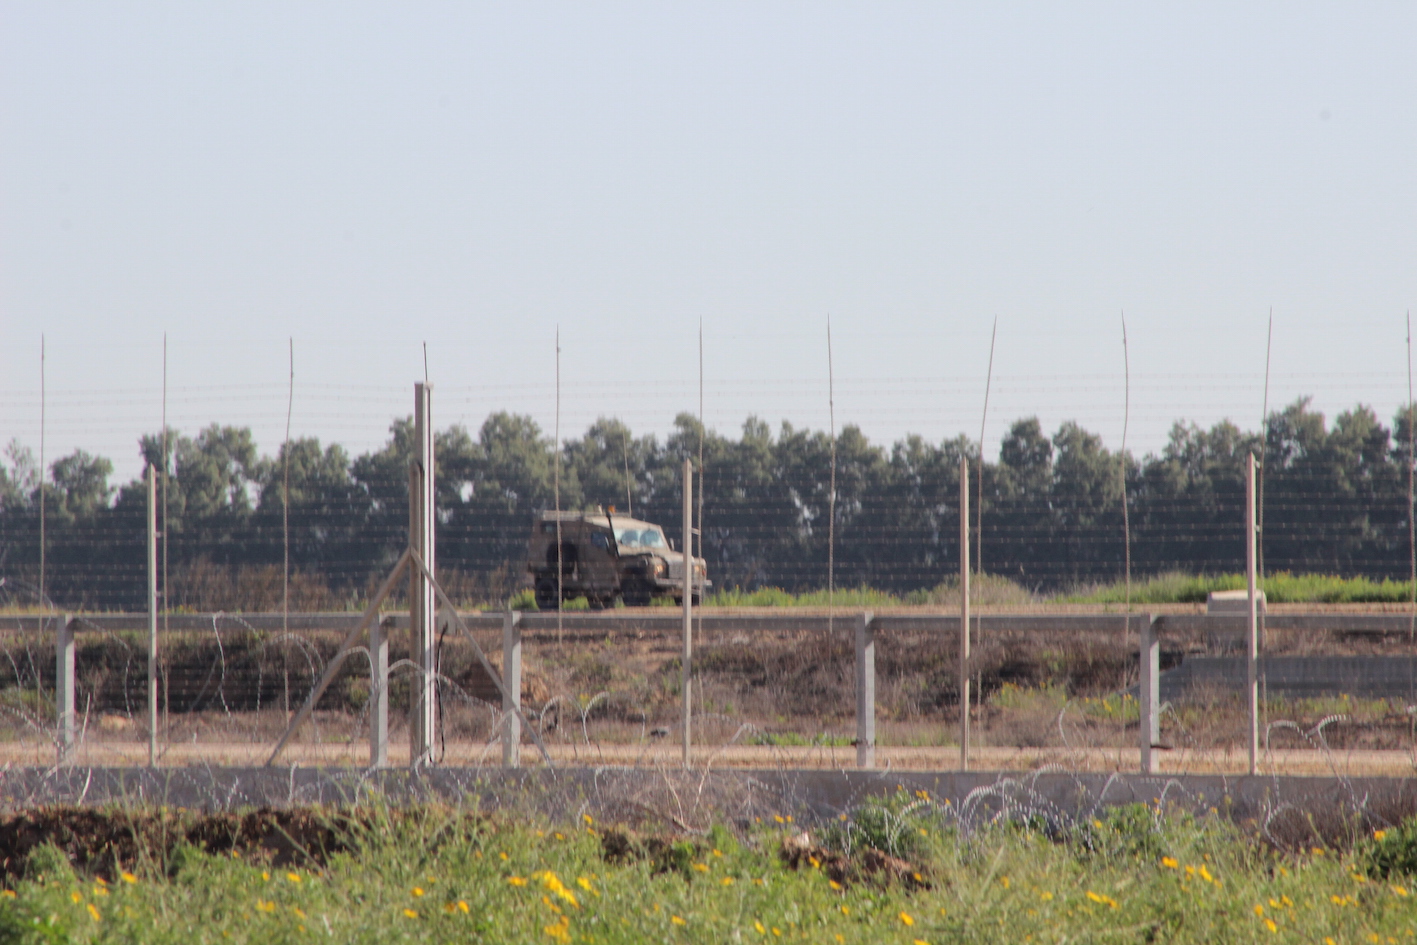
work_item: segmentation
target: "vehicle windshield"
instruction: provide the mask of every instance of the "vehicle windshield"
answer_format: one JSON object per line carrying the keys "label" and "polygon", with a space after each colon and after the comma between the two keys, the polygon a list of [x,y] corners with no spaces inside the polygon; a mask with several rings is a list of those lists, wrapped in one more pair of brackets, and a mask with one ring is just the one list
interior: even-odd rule
{"label": "vehicle windshield", "polygon": [[648,528],[641,530],[630,528],[618,529],[616,534],[617,542],[622,548],[663,548],[667,546],[662,533],[656,528]]}

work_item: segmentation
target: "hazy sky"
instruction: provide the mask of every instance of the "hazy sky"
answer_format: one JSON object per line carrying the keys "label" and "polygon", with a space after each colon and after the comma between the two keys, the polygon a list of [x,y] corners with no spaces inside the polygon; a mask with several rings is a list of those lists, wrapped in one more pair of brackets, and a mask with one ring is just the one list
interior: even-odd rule
{"label": "hazy sky", "polygon": [[1404,315],[1417,297],[1417,11],[1412,4],[951,4],[937,3],[493,4],[0,3],[0,438],[39,447],[39,336],[47,335],[48,458],[80,446],[115,459],[122,479],[137,474],[136,437],[159,428],[163,332],[169,337],[169,419],[188,434],[211,420],[251,425],[271,453],[285,431],[287,337],[295,346],[294,431],[364,450],[381,443],[392,414],[409,412],[426,340],[437,422],[478,424],[494,408],[528,412],[554,426],[554,330],[562,333],[562,434],[577,436],[596,415],[620,415],[638,431],[664,433],[679,410],[698,410],[697,325],[704,323],[707,422],[730,433],[749,415],[826,427],[826,319],[833,321],[837,424],[857,422],[871,438],[978,436],[992,319],[1000,319],[988,441],[1017,416],[1038,413],[1048,429],[1075,418],[1119,446],[1123,419],[1121,313],[1130,333],[1132,451],[1159,451],[1173,419],[1260,421],[1267,313],[1274,308],[1272,405],[1309,392],[1330,415],[1361,400],[1388,421],[1406,395]]}

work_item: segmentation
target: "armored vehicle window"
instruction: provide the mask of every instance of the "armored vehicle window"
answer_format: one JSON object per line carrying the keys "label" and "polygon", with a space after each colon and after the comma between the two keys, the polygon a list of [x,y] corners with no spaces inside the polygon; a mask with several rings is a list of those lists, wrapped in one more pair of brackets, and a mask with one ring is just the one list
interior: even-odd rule
{"label": "armored vehicle window", "polygon": [[608,551],[610,546],[608,535],[601,532],[593,532],[591,538],[592,544],[597,548]]}
{"label": "armored vehicle window", "polygon": [[622,546],[638,546],[640,538],[640,532],[634,529],[624,529],[617,532],[617,542]]}
{"label": "armored vehicle window", "polygon": [[645,529],[640,534],[640,543],[643,547],[660,548],[665,547],[665,542],[662,534],[656,529]]}

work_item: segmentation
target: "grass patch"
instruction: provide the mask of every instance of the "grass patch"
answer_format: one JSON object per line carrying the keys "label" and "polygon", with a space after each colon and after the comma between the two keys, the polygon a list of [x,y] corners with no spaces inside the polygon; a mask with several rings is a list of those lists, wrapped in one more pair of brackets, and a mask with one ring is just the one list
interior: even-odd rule
{"label": "grass patch", "polygon": [[337,848],[318,861],[278,866],[256,851],[217,852],[190,843],[120,864],[112,880],[74,867],[61,847],[36,847],[33,868],[11,876],[0,900],[0,941],[13,942],[283,943],[296,941],[577,943],[795,941],[855,943],[1133,941],[1168,942],[1410,942],[1417,918],[1408,836],[1399,830],[1349,854],[1282,856],[1218,818],[1174,817],[1140,805],[1112,810],[1095,820],[1066,823],[1044,818],[1000,823],[963,835],[955,828],[951,808],[923,793],[903,793],[864,804],[855,814],[799,839],[802,826],[782,817],[696,836],[632,837],[585,820],[576,824],[501,820],[433,807],[400,813],[361,811]]}
{"label": "grass patch", "polygon": [[[1365,577],[1346,578],[1330,575],[1296,575],[1286,572],[1278,572],[1268,575],[1261,583],[1270,603],[1401,603],[1410,600],[1411,582],[1390,580],[1374,581]],[[1136,604],[1205,603],[1209,592],[1243,590],[1247,584],[1244,574],[1190,575],[1178,572],[1171,572],[1132,582],[1131,601]],[[1118,582],[1059,595],[1056,600],[1063,603],[1122,603],[1125,599],[1125,583]]]}

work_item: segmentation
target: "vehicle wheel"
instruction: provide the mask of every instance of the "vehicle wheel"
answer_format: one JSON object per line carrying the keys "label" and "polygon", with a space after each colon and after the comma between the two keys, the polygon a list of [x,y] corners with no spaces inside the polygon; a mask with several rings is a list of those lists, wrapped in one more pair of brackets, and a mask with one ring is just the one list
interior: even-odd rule
{"label": "vehicle wheel", "polygon": [[653,587],[647,580],[637,577],[631,577],[624,582],[622,593],[622,597],[626,606],[648,606],[651,602],[653,595]]}
{"label": "vehicle wheel", "polygon": [[693,594],[691,597],[691,602],[692,606],[697,607],[701,606],[701,594]]}
{"label": "vehicle wheel", "polygon": [[550,578],[541,578],[535,583],[534,596],[538,609],[542,611],[553,611],[558,609],[558,599],[556,581]]}

